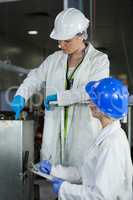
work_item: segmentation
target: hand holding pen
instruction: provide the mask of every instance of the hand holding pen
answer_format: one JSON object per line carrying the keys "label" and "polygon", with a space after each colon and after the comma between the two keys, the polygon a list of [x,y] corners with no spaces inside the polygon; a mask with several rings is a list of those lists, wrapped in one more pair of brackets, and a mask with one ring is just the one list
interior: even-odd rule
{"label": "hand holding pen", "polygon": [[40,168],[39,166],[40,171],[44,173],[49,174],[51,173],[52,165],[50,161],[51,157],[51,154],[48,160],[44,160],[40,162]]}

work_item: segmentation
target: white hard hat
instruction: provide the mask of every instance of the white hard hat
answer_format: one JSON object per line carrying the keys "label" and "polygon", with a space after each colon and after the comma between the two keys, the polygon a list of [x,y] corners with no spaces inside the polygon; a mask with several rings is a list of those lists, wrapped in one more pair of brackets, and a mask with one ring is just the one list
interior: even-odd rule
{"label": "white hard hat", "polygon": [[73,38],[76,34],[81,33],[87,29],[89,25],[89,21],[84,15],[81,11],[74,8],[71,8],[64,10],[58,14],[55,20],[54,27],[50,35],[51,38],[57,40],[65,40]]}

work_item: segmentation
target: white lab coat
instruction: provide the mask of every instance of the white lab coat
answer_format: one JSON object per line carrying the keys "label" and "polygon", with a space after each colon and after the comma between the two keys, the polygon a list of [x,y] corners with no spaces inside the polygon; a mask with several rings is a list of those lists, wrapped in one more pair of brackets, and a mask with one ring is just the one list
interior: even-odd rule
{"label": "white lab coat", "polygon": [[[98,120],[92,117],[92,115],[87,105],[81,105],[80,102],[86,100],[88,96],[85,91],[84,87],[88,81],[97,80],[109,76],[109,61],[107,55],[97,51],[90,43],[84,60],[77,70],[74,75],[74,79],[73,86],[71,90],[65,90],[66,73],[67,61],[68,55],[62,51],[58,51],[51,55],[42,63],[40,67],[35,69],[30,72],[28,76],[21,85],[18,90],[16,94],[23,96],[26,100],[33,94],[37,91],[41,89],[42,83],[46,82],[46,95],[49,95],[57,93],[58,97],[58,103],[59,107],[55,107],[55,109],[51,111],[45,111],[45,118],[43,140],[41,154],[43,159],[48,159],[52,156],[51,161],[54,164],[59,164],[61,163],[66,166],[72,165],[73,166],[80,166],[83,154],[87,149],[89,145],[93,142],[100,128],[100,124]],[[67,137],[65,142],[64,140],[64,105],[70,105],[68,115],[68,132]]]}
{"label": "white lab coat", "polygon": [[62,184],[59,193],[59,199],[62,200],[133,200],[132,186],[133,174],[133,168],[131,160],[129,145],[125,134],[123,130],[122,130],[118,121],[117,120],[103,129],[96,140],[93,145],[89,148],[84,160],[83,166],[79,169],[72,167],[67,168],[60,166],[53,166],[52,169],[51,174],[55,176],[59,177],[74,183],[82,180],[82,185],[72,184],[66,181]]}

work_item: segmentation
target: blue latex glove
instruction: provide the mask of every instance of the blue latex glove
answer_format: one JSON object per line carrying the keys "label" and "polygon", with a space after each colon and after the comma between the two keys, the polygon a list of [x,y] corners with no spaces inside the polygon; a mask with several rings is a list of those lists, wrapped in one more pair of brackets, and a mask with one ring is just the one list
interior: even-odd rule
{"label": "blue latex glove", "polygon": [[44,105],[46,109],[46,110],[50,111],[50,107],[49,103],[52,101],[57,101],[57,94],[53,94],[55,95],[51,95],[47,96],[45,100],[44,101]]}
{"label": "blue latex glove", "polygon": [[61,186],[64,181],[61,179],[57,178],[53,178],[52,182],[53,186],[52,184],[53,188],[53,192],[57,194],[58,194],[59,191]]}
{"label": "blue latex glove", "polygon": [[51,172],[52,165],[49,160],[44,160],[40,162],[39,165],[40,165],[39,170],[44,173],[48,174],[52,173]]}
{"label": "blue latex glove", "polygon": [[12,111],[14,111],[16,115],[15,116],[16,121],[18,119],[19,119],[21,111],[22,111],[25,106],[25,100],[22,96],[18,95],[14,97],[11,103],[11,107]]}

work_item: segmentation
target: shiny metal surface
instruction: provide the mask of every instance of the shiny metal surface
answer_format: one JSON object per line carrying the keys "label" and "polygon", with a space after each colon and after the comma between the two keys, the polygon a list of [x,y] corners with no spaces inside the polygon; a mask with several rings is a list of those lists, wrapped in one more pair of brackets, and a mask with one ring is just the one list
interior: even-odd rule
{"label": "shiny metal surface", "polygon": [[[127,137],[128,135],[129,144],[132,150],[133,148],[133,125],[132,127],[133,121],[133,104],[130,103],[128,107],[128,118],[127,122],[129,122],[127,124],[128,128]],[[133,152],[132,153],[133,155]]]}
{"label": "shiny metal surface", "polygon": [[132,135],[131,128],[132,123],[131,122],[131,110],[132,112],[131,107],[130,105],[128,108],[128,139],[130,147],[131,148]]}
{"label": "shiny metal surface", "polygon": [[[25,152],[29,152],[29,158],[28,162],[25,166],[29,165],[30,161],[33,161],[34,153],[33,149],[34,143],[33,121],[25,121],[5,120],[1,120],[0,123],[0,199],[3,200],[32,200],[31,194],[32,195],[31,189],[32,185],[32,177],[28,174],[24,177],[23,169],[23,165]],[[26,174],[26,170],[25,168],[25,172]]]}

